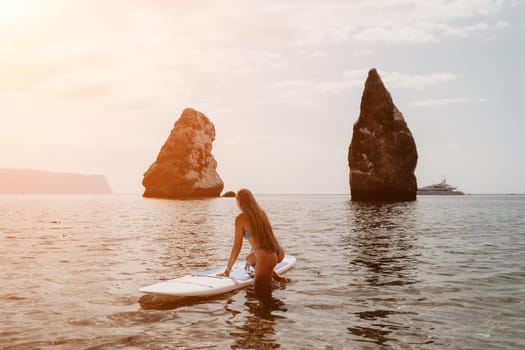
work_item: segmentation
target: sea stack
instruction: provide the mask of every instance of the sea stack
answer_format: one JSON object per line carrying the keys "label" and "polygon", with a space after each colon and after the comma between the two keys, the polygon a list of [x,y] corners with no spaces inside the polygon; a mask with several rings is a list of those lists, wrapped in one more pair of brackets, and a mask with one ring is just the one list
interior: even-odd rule
{"label": "sea stack", "polygon": [[217,163],[211,152],[213,142],[215,138],[215,128],[211,121],[202,113],[191,108],[186,108],[175,124],[168,138],[162,147],[155,161],[145,173],[142,183],[145,188],[144,197],[176,199],[183,199],[207,197],[219,197],[224,185],[222,180],[216,170]]}
{"label": "sea stack", "polygon": [[350,169],[350,180],[351,197],[353,201],[410,201],[416,199],[417,181],[414,173],[417,163],[418,156],[416,146],[411,132],[402,114],[393,103],[391,95],[385,87],[376,69],[371,69],[366,80],[361,102],[359,117],[353,127],[353,134],[348,155],[348,162]]}

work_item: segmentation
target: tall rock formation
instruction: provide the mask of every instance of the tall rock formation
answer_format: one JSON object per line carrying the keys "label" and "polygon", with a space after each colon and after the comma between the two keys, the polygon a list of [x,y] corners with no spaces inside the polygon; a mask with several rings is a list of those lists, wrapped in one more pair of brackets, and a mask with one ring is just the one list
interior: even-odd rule
{"label": "tall rock formation", "polygon": [[414,172],[418,157],[416,146],[412,135],[402,114],[393,103],[391,96],[375,69],[370,69],[362,97],[359,117],[353,127],[353,134],[348,155],[348,162],[350,169],[350,184],[352,201],[407,201],[416,199],[417,181]]}
{"label": "tall rock formation", "polygon": [[224,187],[224,183],[216,171],[217,163],[211,152],[213,142],[215,138],[215,128],[209,119],[202,113],[187,107],[175,124],[167,140],[160,150],[156,160],[145,173],[142,184],[145,188],[144,197],[182,199],[204,197],[218,197]]}

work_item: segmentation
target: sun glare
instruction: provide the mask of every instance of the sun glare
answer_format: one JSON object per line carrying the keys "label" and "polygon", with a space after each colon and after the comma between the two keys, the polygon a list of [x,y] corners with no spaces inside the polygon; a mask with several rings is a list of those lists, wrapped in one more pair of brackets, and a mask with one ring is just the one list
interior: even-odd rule
{"label": "sun glare", "polygon": [[[47,2],[35,0],[0,0],[0,24],[14,24],[28,20],[36,17],[40,17],[46,14],[49,6],[52,2]],[[45,7],[44,4],[48,4]]]}
{"label": "sun glare", "polygon": [[10,19],[10,18],[14,19],[25,16],[33,10],[34,0],[0,0],[0,18],[5,19]]}

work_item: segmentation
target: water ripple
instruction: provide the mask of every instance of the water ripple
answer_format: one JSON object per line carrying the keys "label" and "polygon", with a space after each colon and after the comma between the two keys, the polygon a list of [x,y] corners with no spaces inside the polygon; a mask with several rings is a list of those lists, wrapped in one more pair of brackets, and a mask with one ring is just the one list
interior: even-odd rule
{"label": "water ripple", "polygon": [[[212,298],[172,298],[138,294],[139,287],[227,262],[233,235],[233,219],[238,211],[232,199],[189,201],[152,200],[131,196],[0,196],[0,250],[2,254],[0,277],[3,289],[0,299],[5,306],[0,332],[4,349],[52,349],[163,348],[351,348],[364,349],[382,347],[397,349],[443,348],[524,348],[525,308],[525,237],[521,229],[525,226],[525,196],[468,196],[451,198],[431,197],[408,203],[363,204],[350,202],[347,196],[259,196],[286,251],[296,256],[297,264],[288,274],[290,283],[276,284],[271,299],[259,299],[251,288]],[[240,255],[247,254],[249,248],[245,245]]]}

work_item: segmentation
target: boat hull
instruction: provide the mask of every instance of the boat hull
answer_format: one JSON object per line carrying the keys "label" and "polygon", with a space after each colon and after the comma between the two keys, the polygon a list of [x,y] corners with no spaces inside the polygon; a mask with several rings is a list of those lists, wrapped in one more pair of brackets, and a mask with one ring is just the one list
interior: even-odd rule
{"label": "boat hull", "polygon": [[433,191],[429,190],[431,191],[417,191],[417,195],[464,195],[464,193],[460,191]]}

